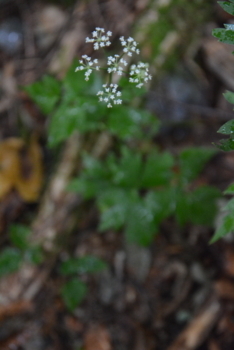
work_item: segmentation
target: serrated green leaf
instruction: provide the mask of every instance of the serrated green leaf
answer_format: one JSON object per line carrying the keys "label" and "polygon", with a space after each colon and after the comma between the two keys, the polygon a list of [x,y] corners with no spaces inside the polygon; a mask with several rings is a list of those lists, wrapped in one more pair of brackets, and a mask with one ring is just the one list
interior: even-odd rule
{"label": "serrated green leaf", "polygon": [[70,311],[73,311],[84,299],[87,293],[87,285],[77,278],[74,278],[69,281],[62,287],[61,294],[65,304]]}
{"label": "serrated green leaf", "polygon": [[142,135],[141,127],[142,119],[140,113],[134,113],[133,110],[128,107],[122,106],[115,106],[110,112],[108,117],[107,126],[111,133],[123,139],[132,138],[140,138]]}
{"label": "serrated green leaf", "polygon": [[212,156],[216,153],[216,149],[201,148],[197,148],[193,147],[195,148],[188,148],[182,151],[179,157],[180,172],[179,176],[182,183],[187,183],[193,180],[197,177],[204,167],[207,161],[211,159]]}
{"label": "serrated green leaf", "polygon": [[49,134],[48,141],[50,148],[55,146],[62,141],[66,140],[78,127],[78,122],[84,121],[85,117],[85,111],[80,107],[63,104],[60,105],[52,116],[49,127]]}
{"label": "serrated green leaf", "polygon": [[158,186],[165,185],[169,184],[173,174],[172,173],[172,168],[174,164],[174,160],[172,156],[172,155],[167,152],[161,153],[152,152],[148,156],[144,165],[142,176],[141,185],[144,188],[146,188]]}
{"label": "serrated green leaf", "polygon": [[220,149],[224,151],[233,151],[234,149],[234,140],[230,138],[228,139],[222,139],[218,142],[220,143],[215,145]]}
{"label": "serrated green leaf", "polygon": [[144,199],[146,208],[149,208],[152,212],[154,216],[154,221],[157,225],[161,224],[163,220],[167,218],[174,213],[175,209],[175,188],[171,187],[164,187],[166,188],[155,191],[151,191],[147,193]]}
{"label": "serrated green leaf", "polygon": [[190,196],[190,200],[189,207],[190,211],[189,216],[189,220],[194,224],[209,226],[212,226],[217,212],[217,200],[221,195],[220,191],[216,188],[209,186],[202,186],[193,191]]}
{"label": "serrated green leaf", "polygon": [[231,120],[227,122],[221,126],[217,132],[223,134],[230,135],[228,134],[233,134],[232,136],[234,137],[234,120]]}
{"label": "serrated green leaf", "polygon": [[0,276],[1,276],[12,273],[18,270],[22,261],[22,257],[21,253],[17,250],[13,248],[5,248],[0,254]]}
{"label": "serrated green leaf", "polygon": [[223,93],[224,98],[229,102],[229,103],[234,104],[234,92],[229,91],[225,91],[227,92]]}
{"label": "serrated green leaf", "polygon": [[[138,139],[143,139],[148,137],[148,136],[153,134],[156,135],[159,127],[159,123],[157,119],[148,112],[147,111],[133,108],[124,106],[115,106],[109,113],[107,122],[107,126],[110,131],[115,135],[123,139],[133,138]],[[147,130],[148,127],[151,130]]]}
{"label": "serrated green leaf", "polygon": [[226,216],[225,216],[221,225],[215,232],[215,233],[210,241],[210,243],[214,243],[215,242],[229,233],[231,233],[234,229],[234,217],[233,213],[231,213]]}
{"label": "serrated green leaf", "polygon": [[16,225],[11,225],[9,229],[10,233],[10,239],[13,244],[20,249],[24,250],[28,248],[29,246],[28,238],[30,234],[31,231],[28,226],[21,225],[19,224],[14,224]]}
{"label": "serrated green leaf", "polygon": [[39,107],[44,114],[48,114],[51,113],[59,99],[60,99],[61,95],[60,83],[54,78],[51,76],[44,76],[41,80],[41,81],[36,82],[24,88],[30,96],[35,102]]}
{"label": "serrated green leaf", "polygon": [[234,4],[232,3],[230,3],[234,1],[230,0],[232,1],[230,2],[228,1],[218,1],[218,3],[224,10],[225,11],[230,14],[233,15],[234,15]]}
{"label": "serrated green leaf", "polygon": [[210,186],[201,186],[196,189],[192,192],[185,192],[181,189],[178,188],[176,195],[176,216],[177,222],[181,225],[183,225],[190,222],[191,223],[200,225],[211,226],[213,223],[215,216],[217,212],[217,205],[216,201],[221,195],[218,189]]}
{"label": "serrated green leaf", "polygon": [[118,230],[125,224],[128,213],[129,207],[137,200],[138,196],[136,191],[132,191],[126,190],[119,188],[114,188],[112,187],[100,193],[97,201],[97,205],[101,213],[99,228],[100,231],[104,231],[108,229],[113,229]]}
{"label": "serrated green leaf", "polygon": [[132,188],[138,187],[138,186],[140,182],[139,173],[141,172],[142,166],[142,162],[141,155],[138,153],[134,153],[126,148],[123,148],[121,154],[122,152],[121,157],[118,162],[118,165],[113,167],[113,172],[112,179],[114,184],[120,186]]}
{"label": "serrated green leaf", "polygon": [[129,209],[127,219],[125,230],[125,236],[128,242],[132,242],[144,246],[148,246],[152,241],[154,237],[158,230],[158,227],[154,220],[154,214],[152,208],[146,207],[144,200],[140,200],[135,203],[133,203]]}
{"label": "serrated green leaf", "polygon": [[91,274],[99,272],[107,267],[107,264],[102,260],[92,255],[86,255],[86,256],[79,258],[71,258],[67,260],[62,263],[60,268],[60,272],[65,275],[69,275],[77,273],[80,274]]}
{"label": "serrated green leaf", "polygon": [[213,29],[212,34],[214,36],[220,41],[227,44],[234,44],[234,31],[226,29],[220,28],[221,29],[216,28],[218,29]]}
{"label": "serrated green leaf", "polygon": [[234,183],[232,183],[232,184],[228,186],[228,187],[224,192],[224,194],[234,194]]}

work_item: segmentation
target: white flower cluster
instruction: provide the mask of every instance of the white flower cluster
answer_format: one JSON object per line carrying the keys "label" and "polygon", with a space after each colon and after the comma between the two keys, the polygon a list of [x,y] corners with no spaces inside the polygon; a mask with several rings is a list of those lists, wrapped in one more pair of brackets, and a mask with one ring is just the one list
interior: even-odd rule
{"label": "white flower cluster", "polygon": [[[121,76],[125,73],[127,73],[124,69],[128,64],[126,60],[123,57],[125,54],[131,57],[134,53],[139,54],[140,52],[137,46],[137,42],[131,37],[126,39],[122,36],[120,39],[121,44],[123,47],[123,53],[120,55],[109,56],[107,59],[107,64],[106,71],[110,74],[109,79],[109,84],[103,84],[103,91],[99,91],[97,94],[99,97],[99,101],[106,103],[108,108],[111,108],[113,104],[122,104],[122,101],[119,97],[121,96],[121,92],[117,90],[119,85],[115,84],[112,84],[112,73],[116,73],[117,75]],[[142,62],[138,62],[140,63],[131,65],[129,73],[130,77],[128,82],[135,83],[137,88],[141,88],[143,85],[153,78],[149,73],[148,65]],[[97,27],[92,33],[92,38],[87,37],[85,42],[94,44],[94,51],[104,47],[111,45],[110,36],[113,34],[109,31],[105,32],[106,31],[102,28]],[[92,60],[89,56],[83,55],[81,60],[79,61],[80,65],[74,71],[85,70],[85,80],[89,80],[90,75],[93,70],[99,70],[98,61],[97,59]]]}
{"label": "white flower cluster", "polygon": [[100,67],[98,66],[94,66],[94,64],[98,64],[98,59],[91,60],[91,57],[87,56],[88,55],[83,55],[82,58],[84,59],[79,61],[79,62],[81,65],[76,68],[75,71],[75,72],[81,70],[86,70],[85,75],[85,80],[88,81],[89,79],[89,77],[92,72],[92,70],[99,70]]}
{"label": "white flower cluster", "polygon": [[118,55],[113,55],[115,56],[109,56],[107,59],[107,65],[109,66],[107,70],[109,74],[110,73],[116,73],[121,76],[123,73],[123,68],[124,67],[120,66],[120,63],[124,65],[125,66],[127,66],[127,64],[126,60],[125,60]]}
{"label": "white flower cluster", "polygon": [[138,44],[137,43],[132,37],[130,37],[127,39],[126,40],[123,36],[119,38],[122,46],[124,47],[123,51],[125,54],[126,52],[128,56],[132,56],[132,54],[134,51],[137,55],[138,54],[140,53],[139,49],[136,48]]}
{"label": "white flower cluster", "polygon": [[139,62],[136,66],[135,64],[130,67],[130,73],[129,73],[131,77],[129,78],[129,82],[138,84],[136,86],[136,87],[141,88],[143,85],[145,83],[152,79],[152,77],[149,73],[149,71],[148,64],[141,62]]}
{"label": "white flower cluster", "polygon": [[105,32],[105,30],[102,28],[97,27],[92,33],[93,38],[86,37],[86,43],[94,43],[94,50],[98,50],[98,49],[106,46],[110,46],[111,44],[110,40],[109,40],[112,33],[111,31],[107,31],[106,35]]}
{"label": "white flower cluster", "polygon": [[99,96],[99,101],[107,103],[107,107],[110,108],[112,107],[112,103],[115,104],[122,104],[122,100],[118,98],[121,96],[121,92],[119,91],[117,91],[118,85],[116,84],[111,84],[109,85],[106,84],[102,85],[105,91],[100,91],[96,94]]}

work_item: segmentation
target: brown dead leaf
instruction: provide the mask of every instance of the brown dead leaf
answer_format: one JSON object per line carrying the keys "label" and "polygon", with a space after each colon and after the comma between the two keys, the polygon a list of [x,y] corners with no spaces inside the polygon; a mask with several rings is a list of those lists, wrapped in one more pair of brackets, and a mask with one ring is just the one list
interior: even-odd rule
{"label": "brown dead leaf", "polygon": [[2,199],[13,189],[17,190],[23,200],[29,202],[37,200],[39,195],[43,180],[42,157],[41,150],[35,137],[31,138],[29,146],[27,147],[22,139],[12,137],[0,143],[0,200]]}
{"label": "brown dead leaf", "polygon": [[21,166],[20,176],[16,179],[15,186],[20,195],[24,200],[29,202],[36,201],[39,195],[41,188],[43,180],[42,157],[41,150],[35,137],[33,137],[30,142],[29,147],[24,155],[25,159],[25,164],[27,168],[27,173],[23,174],[24,169]]}
{"label": "brown dead leaf", "polygon": [[112,349],[110,337],[108,330],[103,326],[99,325],[91,327],[85,334],[84,344],[85,350],[110,350]]}

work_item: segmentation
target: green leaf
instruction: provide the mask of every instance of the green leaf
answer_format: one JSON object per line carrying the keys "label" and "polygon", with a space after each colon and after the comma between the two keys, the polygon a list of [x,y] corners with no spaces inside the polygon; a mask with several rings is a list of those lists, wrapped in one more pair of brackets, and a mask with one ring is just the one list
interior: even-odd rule
{"label": "green leaf", "polygon": [[44,76],[41,81],[36,82],[24,88],[30,96],[35,102],[39,107],[44,114],[48,114],[51,113],[55,106],[55,105],[61,97],[60,84],[56,79],[50,76]]}
{"label": "green leaf", "polygon": [[201,186],[196,189],[192,192],[185,192],[181,189],[177,188],[176,201],[176,217],[178,224],[183,225],[190,222],[194,224],[210,226],[213,224],[214,219],[217,212],[217,206],[216,201],[220,196],[220,192],[216,188],[209,186]]}
{"label": "green leaf", "polygon": [[175,213],[176,221],[177,221],[179,225],[183,226],[184,225],[188,222],[190,221],[190,200],[189,193],[186,193],[182,188],[178,188],[177,190],[176,188],[175,201]]}
{"label": "green leaf", "polygon": [[157,119],[145,110],[136,109],[124,106],[116,106],[108,114],[107,126],[110,131],[115,135],[123,139],[127,139],[132,138],[139,139],[148,138],[149,131],[144,131],[144,127],[146,130],[148,126],[149,130],[150,128],[150,134],[154,133],[154,135],[158,132],[159,123]]}
{"label": "green leaf", "polygon": [[228,186],[228,187],[224,192],[224,194],[234,194],[234,183],[232,183],[232,184]]}
{"label": "green leaf", "polygon": [[118,230],[125,224],[128,213],[129,207],[135,202],[138,197],[136,191],[132,191],[126,190],[119,188],[115,188],[111,187],[100,194],[98,198],[97,203],[98,207],[101,212],[99,228],[100,231],[104,231],[108,229],[113,229]]}
{"label": "green leaf", "polygon": [[22,257],[21,253],[17,250],[13,248],[5,248],[0,254],[0,276],[1,276],[12,273],[18,270],[22,261]]}
{"label": "green leaf", "polygon": [[18,224],[14,224],[16,225],[11,225],[9,230],[10,232],[10,239],[13,244],[20,249],[23,250],[27,249],[29,246],[28,238],[31,232],[31,230],[26,226]]}
{"label": "green leaf", "polygon": [[[221,126],[217,132],[223,134],[230,135],[228,134],[233,134],[234,132],[234,120],[231,120],[225,123],[225,124]],[[233,136],[234,138],[234,135]]]}
{"label": "green leaf", "polygon": [[65,93],[70,98],[76,98],[79,96],[94,96],[94,94],[96,98],[96,94],[102,87],[102,81],[100,76],[101,75],[94,72],[90,75],[90,79],[87,81],[85,81],[84,71],[79,71],[75,72],[76,68],[79,64],[77,60],[75,60],[68,71],[64,79],[64,83]]}
{"label": "green leaf", "polygon": [[232,211],[233,215],[234,213],[234,198],[233,198],[231,199],[230,199],[226,205],[225,204],[224,208],[221,209],[224,211]]}
{"label": "green leaf", "polygon": [[229,91],[225,91],[227,92],[223,93],[224,98],[229,102],[229,103],[234,104],[234,92]]}
{"label": "green leaf", "polygon": [[66,140],[77,128],[78,123],[78,119],[85,119],[85,113],[81,107],[63,104],[60,105],[52,116],[49,127],[49,139],[48,137],[49,146],[52,147],[56,146],[60,142]]}
{"label": "green leaf", "polygon": [[221,195],[220,191],[217,188],[209,186],[201,186],[191,193],[189,206],[190,212],[189,218],[192,223],[195,224],[208,226],[212,226],[217,212],[217,200]]}
{"label": "green leaf", "polygon": [[175,189],[172,187],[168,187],[155,191],[151,191],[146,194],[145,199],[144,198],[146,208],[149,208],[152,212],[154,217],[154,221],[157,225],[161,224],[163,220],[167,218],[174,213],[175,209]]}
{"label": "green leaf", "polygon": [[215,242],[226,235],[234,230],[234,217],[233,212],[224,217],[223,221],[221,225],[215,232],[215,233],[210,241],[210,243],[214,243]]}
{"label": "green leaf", "polygon": [[83,196],[82,197],[86,199],[90,199],[96,196],[99,192],[99,191],[103,189],[102,183],[99,181],[91,180],[84,178],[80,177],[82,178],[76,178],[71,181],[67,188],[67,190],[73,192],[78,193]]}
{"label": "green leaf", "polygon": [[212,34],[214,36],[220,41],[227,44],[234,44],[234,31],[232,30],[225,29],[219,28],[221,29],[216,28],[218,29],[213,29]]}
{"label": "green leaf", "polygon": [[180,175],[179,175],[182,182],[186,184],[186,183],[190,182],[196,178],[202,170],[207,162],[216,152],[216,150],[212,149],[204,148],[200,147],[202,148],[187,148],[181,152],[179,159],[180,169]]}
{"label": "green leaf", "polygon": [[84,299],[87,293],[87,285],[77,278],[73,278],[73,279],[69,281],[62,287],[61,294],[65,304],[70,311],[73,311]]}
{"label": "green leaf", "polygon": [[136,243],[143,246],[148,246],[152,241],[154,237],[158,230],[158,226],[156,224],[154,220],[154,214],[152,208],[146,206],[146,201],[139,199],[139,202],[133,203],[129,209],[127,219],[125,231],[125,236],[127,241]]}
{"label": "green leaf", "polygon": [[142,166],[142,162],[141,155],[138,153],[134,153],[125,147],[124,147],[121,152],[122,154],[120,159],[119,160],[118,164],[114,165],[113,170],[113,183],[120,186],[127,187],[131,188],[138,187],[140,180],[139,175],[141,171]]}
{"label": "green leaf", "polygon": [[232,2],[224,1],[218,1],[218,3],[224,10],[225,11],[230,14],[233,15],[234,15],[234,4],[230,3]]}
{"label": "green leaf", "polygon": [[107,264],[102,260],[92,255],[86,255],[86,256],[79,258],[71,258],[61,264],[60,271],[62,274],[67,275],[76,274],[74,273],[83,274],[90,274],[99,272],[107,267]]}
{"label": "green leaf", "polygon": [[142,175],[141,186],[145,188],[146,188],[169,184],[173,174],[172,173],[172,168],[174,164],[174,160],[171,154],[167,153],[168,152],[162,153],[151,152],[148,156],[144,165],[143,173]]}
{"label": "green leaf", "polygon": [[228,139],[221,139],[219,142],[219,144],[216,144],[217,147],[224,151],[233,151],[234,149],[234,140],[230,138]]}

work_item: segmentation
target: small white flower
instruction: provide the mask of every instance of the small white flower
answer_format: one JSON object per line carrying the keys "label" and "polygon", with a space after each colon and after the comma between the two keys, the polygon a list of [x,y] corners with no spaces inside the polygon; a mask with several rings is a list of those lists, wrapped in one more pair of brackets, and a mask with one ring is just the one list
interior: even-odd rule
{"label": "small white flower", "polygon": [[94,50],[98,50],[100,47],[104,47],[112,45],[111,44],[110,40],[110,36],[112,36],[112,32],[111,31],[107,31],[106,35],[105,32],[106,31],[102,28],[97,27],[92,33],[92,38],[87,37],[86,39],[86,43],[94,43]]}
{"label": "small white flower", "polygon": [[138,54],[140,53],[139,49],[136,48],[138,44],[132,37],[130,37],[127,39],[126,40],[123,36],[119,38],[122,46],[124,47],[123,52],[126,53],[127,53],[127,55],[131,57],[133,52],[136,52],[134,53]]}
{"label": "small white flower", "polygon": [[109,56],[107,59],[107,65],[109,66],[107,70],[109,74],[110,73],[116,73],[121,76],[123,73],[123,67],[119,64],[127,65],[127,62],[123,59],[121,57],[121,60],[119,55],[115,55],[113,56]]}
{"label": "small white flower", "polygon": [[115,104],[122,104],[122,100],[118,97],[122,96],[120,91],[117,91],[118,85],[116,84],[109,84],[111,85],[104,84],[103,86],[103,90],[105,91],[100,91],[96,94],[99,96],[101,96],[98,101],[107,103],[107,107],[110,108],[112,107],[112,103]]}
{"label": "small white flower", "polygon": [[86,55],[84,55],[82,56],[83,60],[79,60],[80,66],[76,67],[75,72],[76,72],[80,70],[86,70],[85,75],[85,80],[88,81],[89,79],[89,77],[94,69],[97,70],[101,67],[97,66],[94,67],[94,65],[98,64],[98,59],[94,59],[93,62],[90,57]]}
{"label": "small white flower", "polygon": [[129,82],[133,83],[137,83],[136,87],[141,88],[145,82],[146,83],[153,78],[152,77],[149,73],[149,71],[148,64],[141,62],[140,61],[137,65],[133,64],[130,68],[130,73],[128,74],[132,77],[129,78]]}

